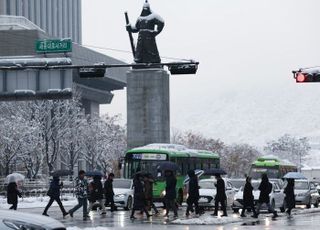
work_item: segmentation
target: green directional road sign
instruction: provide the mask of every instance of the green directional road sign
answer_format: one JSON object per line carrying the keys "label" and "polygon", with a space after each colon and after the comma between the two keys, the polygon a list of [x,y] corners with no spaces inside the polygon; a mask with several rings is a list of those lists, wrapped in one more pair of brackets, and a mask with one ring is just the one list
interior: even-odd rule
{"label": "green directional road sign", "polygon": [[72,50],[72,40],[70,39],[52,39],[48,40],[37,40],[36,43],[36,52],[39,53],[60,53],[71,52]]}

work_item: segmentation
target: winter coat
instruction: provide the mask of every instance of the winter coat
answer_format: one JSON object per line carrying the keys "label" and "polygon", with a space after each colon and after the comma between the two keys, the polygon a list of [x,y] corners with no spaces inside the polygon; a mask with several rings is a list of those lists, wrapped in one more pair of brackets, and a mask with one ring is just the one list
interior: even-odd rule
{"label": "winter coat", "polygon": [[247,182],[246,183],[243,190],[243,203],[244,207],[248,207],[253,205],[254,203],[253,188],[251,184],[252,183]]}
{"label": "winter coat", "polygon": [[269,203],[270,201],[269,193],[270,194],[272,190],[272,184],[267,180],[262,180],[262,182],[260,184],[258,189],[260,190],[259,201],[259,203]]}
{"label": "winter coat", "polygon": [[51,181],[49,189],[47,193],[47,195],[51,198],[59,198],[60,196],[60,189],[62,186],[60,183],[60,182],[59,178],[55,178]]}
{"label": "winter coat", "polygon": [[21,197],[22,195],[18,189],[17,186],[16,182],[12,182],[8,184],[7,189],[7,203],[10,204],[17,204],[18,202],[18,196]]}
{"label": "winter coat", "polygon": [[110,178],[108,178],[105,182],[104,186],[105,198],[108,200],[112,200],[114,195],[113,186],[113,180]]}
{"label": "winter coat", "polygon": [[91,182],[92,188],[90,195],[90,200],[91,202],[95,202],[95,201],[103,199],[103,188],[102,184],[101,179],[99,176],[98,178],[94,178],[93,182]]}
{"label": "winter coat", "polygon": [[295,206],[295,200],[294,189],[294,185],[288,183],[284,190],[285,196],[285,202],[286,208],[294,208]]}
{"label": "winter coat", "polygon": [[144,186],[141,180],[137,178],[135,178],[133,182],[134,190],[134,201],[133,208],[137,210],[145,207],[145,201],[144,190]]}
{"label": "winter coat", "polygon": [[148,200],[152,200],[153,198],[153,186],[154,180],[150,178],[146,178],[148,179],[145,179],[144,183],[144,187],[145,199]]}
{"label": "winter coat", "polygon": [[225,187],[225,183],[223,179],[221,178],[220,177],[217,181],[216,186],[217,194],[216,192],[215,200],[218,201],[224,202],[225,201],[227,197],[226,198]]}
{"label": "winter coat", "polygon": [[177,194],[176,193],[176,185],[177,181],[174,175],[170,175],[172,176],[167,176],[166,179],[166,193],[165,198],[169,200],[173,200],[176,199]]}
{"label": "winter coat", "polygon": [[193,175],[195,176],[190,177],[189,183],[188,194],[188,199],[193,201],[195,201],[199,199],[199,189],[198,180],[197,176]]}
{"label": "winter coat", "polygon": [[76,197],[81,199],[82,198],[87,198],[88,194],[88,183],[86,179],[82,179],[78,178],[76,180]]}

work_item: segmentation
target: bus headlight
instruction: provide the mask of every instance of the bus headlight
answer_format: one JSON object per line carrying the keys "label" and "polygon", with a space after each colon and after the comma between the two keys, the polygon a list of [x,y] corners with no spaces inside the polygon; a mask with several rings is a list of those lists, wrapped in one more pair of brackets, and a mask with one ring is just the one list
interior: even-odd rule
{"label": "bus headlight", "polygon": [[166,194],[166,192],[167,191],[163,190],[160,195],[161,198],[164,198]]}

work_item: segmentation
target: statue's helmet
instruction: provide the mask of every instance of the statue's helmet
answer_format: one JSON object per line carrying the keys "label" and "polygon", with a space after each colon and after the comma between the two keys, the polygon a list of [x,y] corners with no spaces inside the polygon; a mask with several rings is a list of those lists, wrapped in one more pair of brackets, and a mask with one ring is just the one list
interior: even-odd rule
{"label": "statue's helmet", "polygon": [[148,1],[149,0],[146,0],[143,6],[143,9],[141,13],[141,16],[147,16],[151,14],[152,13],[151,10],[150,5]]}

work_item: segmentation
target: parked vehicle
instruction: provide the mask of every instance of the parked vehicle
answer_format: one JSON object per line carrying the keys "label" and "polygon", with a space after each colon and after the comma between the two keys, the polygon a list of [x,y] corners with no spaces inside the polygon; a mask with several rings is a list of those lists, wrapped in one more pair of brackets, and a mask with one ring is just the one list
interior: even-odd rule
{"label": "parked vehicle", "polygon": [[[283,206],[284,199],[285,195],[282,190],[276,182],[270,181],[273,187],[271,192],[269,196],[270,196],[270,205],[274,208],[282,208]],[[243,188],[245,187],[241,187],[239,191],[235,194],[234,201],[232,205],[232,208],[234,212],[240,211],[238,210],[243,208]],[[254,180],[256,181],[252,181],[252,185],[254,189],[253,192],[254,197],[254,201],[255,207],[258,202],[260,193],[258,189],[259,185],[260,185],[260,181]],[[267,209],[266,205],[263,205],[261,210]]]}
{"label": "parked vehicle", "polygon": [[[216,193],[216,186],[215,188],[216,179],[203,179],[199,181],[199,188],[200,186],[199,193],[200,196],[199,201],[199,206],[206,208],[214,207],[215,205],[215,200],[214,200]],[[227,207],[231,207],[231,206],[233,202],[235,193],[236,193],[236,189],[234,188],[229,180],[230,179],[223,178],[225,183],[226,194],[227,198]]]}
{"label": "parked vehicle", "polygon": [[3,230],[22,229],[43,230],[66,230],[65,226],[60,222],[52,218],[40,215],[18,212],[19,211],[0,210],[0,229]]}
{"label": "parked vehicle", "polygon": [[295,180],[295,190],[294,188],[296,204],[299,205],[306,205],[307,208],[310,208],[312,204],[314,207],[318,207],[319,205],[320,196],[316,187],[314,183],[313,183],[308,180]]}
{"label": "parked vehicle", "polygon": [[122,207],[126,210],[130,210],[132,208],[133,200],[133,193],[134,195],[133,186],[133,180],[129,179],[114,179],[113,181],[114,199],[115,205],[118,207]]}

